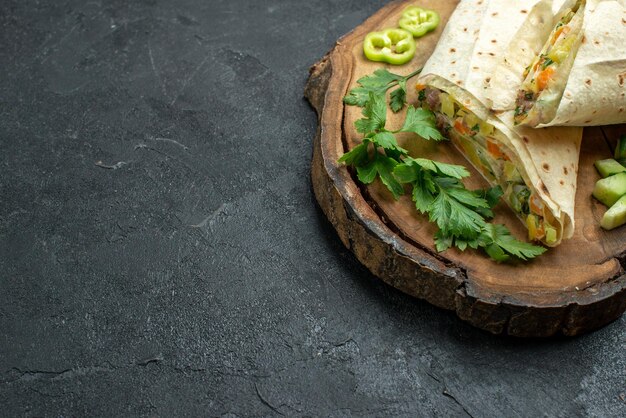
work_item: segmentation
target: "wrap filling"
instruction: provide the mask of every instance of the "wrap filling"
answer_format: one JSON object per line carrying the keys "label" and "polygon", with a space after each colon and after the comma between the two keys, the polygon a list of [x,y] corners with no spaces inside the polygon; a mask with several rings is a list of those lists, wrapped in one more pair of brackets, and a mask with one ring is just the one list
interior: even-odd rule
{"label": "wrap filling", "polygon": [[547,218],[551,217],[542,200],[529,185],[528,176],[522,165],[501,138],[506,136],[491,124],[481,120],[447,93],[429,86],[418,86],[418,99],[421,105],[433,111],[436,117],[437,127],[460,151],[491,185],[499,185],[504,192],[503,199],[528,228],[529,239],[543,241],[550,246],[558,241],[557,230]]}
{"label": "wrap filling", "polygon": [[516,124],[525,123],[534,126],[553,119],[562,96],[566,81],[574,59],[582,32],[583,12],[585,0],[581,0],[576,3],[573,8],[566,9],[561,18],[552,31],[540,54],[536,56],[523,73],[523,82],[517,96],[514,120]]}

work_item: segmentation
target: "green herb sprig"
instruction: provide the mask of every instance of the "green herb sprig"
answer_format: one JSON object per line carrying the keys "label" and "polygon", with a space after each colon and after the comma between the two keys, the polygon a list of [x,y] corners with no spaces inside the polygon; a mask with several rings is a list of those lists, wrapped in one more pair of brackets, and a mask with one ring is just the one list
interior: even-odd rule
{"label": "green herb sprig", "polygon": [[369,99],[369,93],[373,93],[377,96],[384,95],[390,89],[396,87],[390,94],[390,107],[394,113],[400,111],[406,103],[406,84],[408,80],[421,72],[421,68],[405,76],[394,74],[385,69],[377,69],[374,73],[361,78],[357,82],[360,87],[353,88],[343,100],[345,104],[364,107]]}
{"label": "green herb sprig", "polygon": [[545,252],[545,248],[517,240],[504,225],[488,223],[493,217],[493,208],[503,193],[499,186],[485,190],[468,190],[461,181],[470,175],[465,167],[422,158],[412,158],[406,149],[399,146],[395,134],[402,132],[411,132],[425,139],[438,141],[445,139],[436,128],[434,115],[431,111],[409,105],[403,125],[399,130],[393,131],[385,129],[387,109],[386,91],[397,84],[404,93],[391,93],[389,107],[400,110],[406,103],[406,81],[420,71],[406,77],[398,76],[380,68],[374,74],[358,80],[360,86],[352,89],[344,99],[345,104],[361,106],[363,117],[355,122],[356,131],[364,135],[362,142],[340,158],[338,162],[355,167],[358,180],[367,185],[379,178],[396,200],[405,193],[405,185],[410,186],[412,199],[418,212],[429,215],[429,221],[436,223],[439,229],[434,238],[437,251],[443,251],[453,246],[463,251],[468,248],[481,249],[496,262],[508,261],[513,257],[523,260],[531,259]]}

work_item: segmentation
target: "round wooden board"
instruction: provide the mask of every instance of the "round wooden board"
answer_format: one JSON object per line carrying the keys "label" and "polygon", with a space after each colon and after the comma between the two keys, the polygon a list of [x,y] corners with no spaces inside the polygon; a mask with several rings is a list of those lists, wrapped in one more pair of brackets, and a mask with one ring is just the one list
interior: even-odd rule
{"label": "round wooden board", "polygon": [[[446,309],[454,310],[461,319],[493,333],[527,337],[544,337],[562,334],[572,336],[598,328],[618,318],[626,309],[626,226],[607,233],[598,226],[605,209],[590,196],[598,176],[592,164],[595,160],[609,157],[619,134],[626,133],[626,124],[585,129],[580,162],[576,208],[576,228],[574,237],[531,262],[514,264],[496,264],[480,252],[470,250],[463,252],[453,249],[438,253],[435,249],[432,237],[437,228],[416,211],[410,198],[405,196],[396,202],[379,180],[368,186],[358,183],[350,170],[336,162],[342,154],[360,142],[361,138],[354,128],[354,121],[361,117],[359,108],[342,105],[342,98],[359,78],[384,65],[365,60],[362,53],[362,41],[366,33],[388,27],[394,27],[402,10],[412,2],[392,2],[336,43],[334,49],[312,68],[305,94],[318,113],[319,127],[315,141],[312,165],[312,181],[317,200],[342,241],[371,272],[389,284],[409,294]],[[402,146],[410,150],[411,154],[467,166],[473,175],[466,183],[471,188],[488,186],[483,179],[451,145],[430,143],[408,137],[400,139]],[[432,52],[444,26],[458,1],[421,0],[419,5],[439,11],[442,21],[436,31],[418,40],[417,56],[409,64],[389,68],[393,73],[406,74],[423,65]],[[526,237],[526,229],[507,207],[500,203],[497,208],[496,222],[506,224],[517,237]],[[403,115],[389,115],[388,125],[400,125]],[[408,103],[416,101],[413,89],[409,89]]]}

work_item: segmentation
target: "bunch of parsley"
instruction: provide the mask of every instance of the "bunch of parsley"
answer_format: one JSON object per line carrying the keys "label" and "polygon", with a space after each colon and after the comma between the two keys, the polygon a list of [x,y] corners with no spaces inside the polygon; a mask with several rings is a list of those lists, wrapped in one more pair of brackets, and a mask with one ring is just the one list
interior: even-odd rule
{"label": "bunch of parsley", "polygon": [[522,260],[531,259],[545,252],[545,248],[517,240],[504,225],[487,222],[493,218],[493,209],[502,194],[500,186],[485,190],[468,190],[461,181],[470,173],[462,166],[443,163],[428,159],[411,157],[406,149],[399,146],[395,134],[402,132],[411,132],[426,140],[439,141],[445,139],[436,128],[434,115],[431,111],[409,105],[403,125],[399,130],[391,131],[385,128],[387,111],[386,92],[397,86],[390,94],[390,107],[395,113],[406,105],[406,84],[408,79],[419,73],[419,70],[406,76],[397,75],[380,68],[372,74],[358,80],[359,86],[351,90],[344,100],[346,104],[362,107],[363,118],[355,122],[356,130],[364,136],[362,142],[338,160],[355,168],[358,179],[365,184],[370,184],[378,177],[396,199],[405,192],[405,185],[410,185],[412,198],[418,211],[429,216],[430,221],[436,223],[439,229],[434,238],[437,251],[443,251],[453,246],[463,251],[468,247],[475,249],[481,248],[493,259],[500,262],[509,260],[513,256]]}

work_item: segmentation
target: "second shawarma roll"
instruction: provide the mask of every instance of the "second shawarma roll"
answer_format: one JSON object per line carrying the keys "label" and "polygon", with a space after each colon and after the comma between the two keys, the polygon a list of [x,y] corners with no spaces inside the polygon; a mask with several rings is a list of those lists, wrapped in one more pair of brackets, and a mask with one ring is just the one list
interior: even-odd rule
{"label": "second shawarma roll", "polygon": [[[514,122],[534,127],[557,126],[588,126],[626,123],[626,0],[560,0],[553,3],[554,14],[552,31],[547,36],[541,31],[533,31],[525,40],[514,39],[494,70],[486,92],[487,99],[494,111],[514,110]],[[536,53],[530,55],[521,51],[527,41],[534,45],[542,44],[542,48]],[[506,87],[512,83],[522,83],[515,93]]]}
{"label": "second shawarma roll", "polygon": [[[482,1],[478,0],[463,0],[451,17],[434,52],[426,64],[417,82],[420,104],[431,109],[435,113],[439,128],[492,186],[500,185],[504,192],[503,198],[528,229],[530,239],[539,240],[550,246],[556,246],[564,239],[572,237],[574,229],[574,200],[582,129],[562,127],[539,130],[513,126],[513,111],[501,113],[497,118],[487,107],[484,86],[496,65],[499,56],[515,36],[525,36],[530,30],[550,32],[552,25],[552,8],[543,1],[528,1],[522,6],[515,0]],[[520,88],[518,84],[506,87],[513,92]]]}

